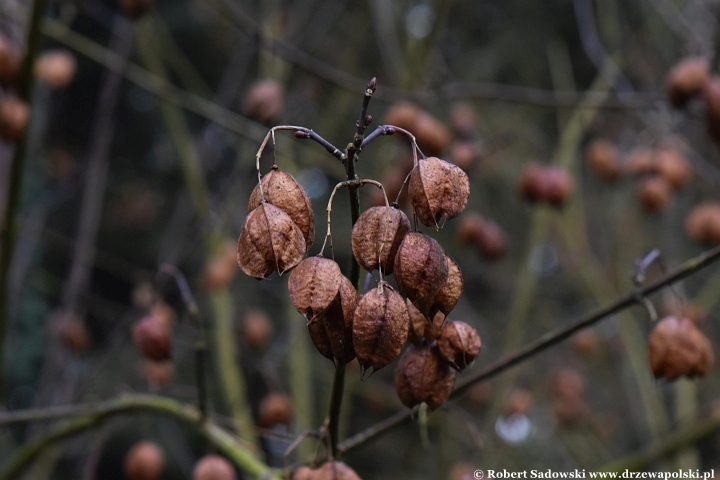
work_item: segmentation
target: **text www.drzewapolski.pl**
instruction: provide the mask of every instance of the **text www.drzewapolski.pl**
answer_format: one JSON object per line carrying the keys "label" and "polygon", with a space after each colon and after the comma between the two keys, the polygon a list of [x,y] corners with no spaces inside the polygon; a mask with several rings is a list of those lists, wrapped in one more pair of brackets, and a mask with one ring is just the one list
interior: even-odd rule
{"label": "text www.drzewapolski.pl", "polygon": [[698,469],[680,469],[672,471],[651,471],[635,472],[627,470],[620,472],[607,472],[589,471],[582,469],[577,469],[570,471],[557,471],[549,469],[544,470],[511,471],[505,469],[501,470],[475,470],[474,475],[475,479],[525,479],[529,478],[548,479],[655,479],[663,480],[684,479],[699,479],[708,480],[714,478],[714,469],[706,471],[702,471]]}

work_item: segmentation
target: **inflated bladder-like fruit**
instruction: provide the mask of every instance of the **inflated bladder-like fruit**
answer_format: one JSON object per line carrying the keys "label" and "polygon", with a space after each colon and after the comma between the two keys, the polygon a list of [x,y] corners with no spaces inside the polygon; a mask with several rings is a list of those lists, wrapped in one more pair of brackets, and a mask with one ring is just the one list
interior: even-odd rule
{"label": "inflated bladder-like fruit", "polygon": [[283,210],[301,230],[308,249],[312,245],[314,238],[314,214],[310,200],[304,188],[290,175],[274,167],[269,173],[263,176],[261,180],[262,190],[262,197],[260,190],[260,185],[256,186],[251,194],[248,205],[248,213],[260,205],[264,196],[265,201]]}
{"label": "inflated bladder-like fruit", "polygon": [[235,470],[228,460],[216,454],[208,454],[200,459],[195,466],[193,473],[193,480],[236,480],[237,478]]}
{"label": "inflated bladder-like fruit", "polygon": [[471,326],[464,322],[456,321],[446,321],[438,340],[438,347],[440,354],[458,370],[462,370],[468,366],[478,355],[481,347],[481,340],[476,330]]}
{"label": "inflated bladder-like fruit", "polygon": [[261,279],[266,277],[275,271],[281,274],[294,267],[302,260],[306,250],[306,244],[302,231],[283,210],[269,203],[263,203],[249,213],[238,241],[237,252],[237,260],[240,267],[247,275]]}
{"label": "inflated bladder-like fruit", "polygon": [[453,218],[460,214],[466,206],[469,195],[469,180],[464,171],[457,166],[435,157],[430,157],[418,161],[411,174],[408,188],[408,192],[412,206],[419,220],[425,225],[437,227],[442,218],[448,219]]}
{"label": "inflated bladder-like fruit", "polygon": [[364,268],[370,271],[380,268],[384,274],[392,274],[396,253],[404,237],[410,231],[410,224],[408,218],[400,208],[383,206],[369,208],[361,214],[353,228],[351,240],[353,253],[359,264]]}
{"label": "inflated bladder-like fruit", "polygon": [[314,345],[323,356],[336,362],[348,362],[355,358],[352,335],[354,314],[358,300],[357,292],[350,280],[342,275],[338,293],[328,309],[308,323],[309,332]]}
{"label": "inflated bladder-like fruit", "polygon": [[429,318],[433,318],[438,311],[442,313],[446,316],[453,310],[458,301],[463,290],[464,283],[461,270],[456,261],[445,253],[445,260],[448,270],[448,276],[446,281],[438,292],[434,297],[429,313]]}
{"label": "inflated bladder-like fruit", "polygon": [[136,444],[130,449],[126,455],[124,463],[124,472],[127,478],[131,480],[158,480],[162,475],[164,464],[164,455],[161,449],[154,443],[144,441]]}
{"label": "inflated bladder-like fruit", "polygon": [[666,86],[669,99],[671,104],[676,107],[681,107],[685,105],[690,98],[700,94],[709,77],[709,63],[707,58],[701,57],[690,57],[682,60],[671,69],[667,77]]}
{"label": "inflated bladder-like fruit", "polygon": [[427,345],[420,347],[411,345],[402,356],[395,371],[395,385],[398,396],[403,404],[410,408],[422,402],[426,403],[431,410],[439,407],[446,401],[452,391],[456,373],[439,353],[437,347]]}
{"label": "inflated bladder-like fruit", "polygon": [[394,272],[397,282],[399,291],[404,297],[409,298],[424,315],[428,315],[433,304],[435,296],[447,281],[448,275],[448,267],[444,251],[437,241],[426,235],[416,232],[411,232],[406,235],[396,255],[394,267]]}
{"label": "inflated bladder-like fruit", "polygon": [[292,302],[296,309],[309,321],[328,310],[338,294],[343,276],[337,263],[333,260],[319,256],[315,256],[302,260],[291,274],[288,283],[288,287]]}
{"label": "inflated bladder-like fruit", "polygon": [[693,377],[705,375],[714,361],[714,356],[712,346],[708,339],[695,325],[689,318],[666,317],[659,321],[651,333],[648,343],[648,355],[651,368],[656,377],[662,377],[672,380],[682,376]]}

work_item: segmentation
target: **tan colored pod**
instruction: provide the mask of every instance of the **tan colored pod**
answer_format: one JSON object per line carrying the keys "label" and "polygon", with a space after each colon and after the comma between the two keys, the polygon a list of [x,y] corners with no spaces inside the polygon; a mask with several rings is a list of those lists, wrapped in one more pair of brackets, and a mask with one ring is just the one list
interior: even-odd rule
{"label": "tan colored pod", "polygon": [[401,358],[395,372],[395,385],[398,396],[403,404],[409,408],[412,408],[420,403],[425,402],[431,410],[438,408],[446,401],[452,391],[456,374],[445,359],[441,357],[436,346],[427,346],[417,347],[411,344]]}
{"label": "tan colored pod", "polygon": [[258,421],[260,426],[267,428],[271,428],[278,424],[289,425],[293,417],[293,406],[290,397],[282,393],[276,392],[272,392],[264,396],[260,402],[259,406]]}
{"label": "tan colored pod", "polygon": [[685,226],[687,235],[694,241],[698,243],[716,244],[720,243],[720,202],[710,201],[701,204],[692,209],[687,217]]}
{"label": "tan colored pod", "polygon": [[[314,214],[310,200],[304,188],[289,174],[274,167],[271,171],[262,177],[261,182],[265,201],[283,210],[301,230],[308,249],[314,241],[315,228],[314,223]],[[261,204],[260,186],[258,184],[252,191],[248,205],[248,213]]]}
{"label": "tan colored pod", "polygon": [[134,341],[144,357],[155,361],[163,361],[171,358],[172,348],[172,331],[170,326],[155,315],[150,314],[139,321],[133,326],[132,332]]}
{"label": "tan colored pod", "polygon": [[410,230],[410,223],[404,212],[397,207],[380,206],[370,208],[361,214],[353,228],[351,240],[353,254],[360,265],[370,272],[381,267],[383,274],[392,274],[396,253],[404,237]]}
{"label": "tan colored pod", "polygon": [[283,210],[269,203],[263,203],[249,213],[238,241],[237,252],[237,261],[239,266],[247,275],[260,279],[265,278],[276,270],[280,275],[296,266],[302,259],[306,250],[306,244],[301,230]]}
{"label": "tan colored pod", "polygon": [[670,103],[674,106],[679,108],[685,105],[691,97],[700,94],[709,77],[709,63],[707,58],[701,57],[688,57],[677,63],[670,71],[667,77],[666,86]]}
{"label": "tan colored pod", "polygon": [[469,197],[469,181],[466,173],[460,168],[450,163],[435,157],[430,157],[418,161],[411,174],[408,188],[408,192],[412,206],[419,220],[425,225],[438,227],[438,223],[442,218],[449,219],[453,218],[460,214],[465,207]]}
{"label": "tan colored pod", "polygon": [[371,290],[360,299],[354,312],[352,339],[358,361],[362,368],[366,370],[372,367],[374,372],[389,364],[399,356],[408,337],[409,319],[407,308],[405,301],[396,291],[385,282],[381,282],[377,288]]}
{"label": "tan colored pod", "polygon": [[447,281],[448,275],[448,268],[444,251],[437,241],[426,235],[416,232],[411,232],[405,236],[395,257],[394,272],[400,294],[411,300],[424,315],[428,315],[436,295]]}
{"label": "tan colored pod", "polygon": [[622,173],[622,166],[619,153],[617,149],[610,141],[603,139],[599,139],[592,142],[588,147],[586,151],[586,160],[590,168],[600,177],[607,182],[613,182],[619,179]]}
{"label": "tan colored pod", "polygon": [[289,293],[294,306],[309,322],[326,311],[333,302],[338,294],[343,276],[337,263],[333,260],[318,256],[312,256],[300,262],[290,276],[288,283]]}
{"label": "tan colored pod", "polygon": [[462,273],[458,264],[450,255],[445,254],[445,259],[448,270],[448,278],[440,290],[435,296],[433,300],[433,304],[430,309],[429,317],[433,318],[437,312],[441,312],[446,316],[454,309],[463,291],[464,283]]}
{"label": "tan colored pod", "polygon": [[136,444],[129,450],[125,457],[124,466],[124,473],[129,480],[157,480],[161,478],[163,471],[165,461],[163,451],[155,443],[144,441]]}
{"label": "tan colored pod", "polygon": [[409,328],[408,340],[417,346],[421,345],[424,341],[431,342],[436,340],[440,334],[446,317],[440,312],[436,313],[431,324],[426,316],[421,313],[412,303],[409,299],[406,302],[410,321]]}
{"label": "tan colored pod", "polygon": [[245,115],[261,123],[268,125],[272,124],[278,121],[282,115],[285,107],[285,91],[283,87],[277,80],[270,78],[265,78],[257,81],[250,88],[243,105],[243,111]]}
{"label": "tan colored pod", "polygon": [[673,380],[681,376],[693,377],[705,375],[714,362],[714,356],[711,343],[689,318],[666,317],[659,321],[651,333],[648,343],[648,356],[651,368],[656,377],[662,377]]}
{"label": "tan colored pod", "polygon": [[358,300],[358,294],[351,281],[342,275],[338,294],[327,310],[308,323],[309,332],[314,345],[323,356],[334,361],[347,363],[356,357],[352,341],[352,330],[355,310]]}
{"label": "tan colored pod", "polygon": [[195,466],[193,473],[193,480],[237,480],[235,469],[229,461],[223,457],[215,454],[208,454],[201,458]]}
{"label": "tan colored pod", "polygon": [[438,341],[438,347],[440,354],[458,370],[462,370],[472,363],[479,353],[481,346],[481,340],[476,330],[471,326],[464,322],[456,321],[449,321],[445,323]]}

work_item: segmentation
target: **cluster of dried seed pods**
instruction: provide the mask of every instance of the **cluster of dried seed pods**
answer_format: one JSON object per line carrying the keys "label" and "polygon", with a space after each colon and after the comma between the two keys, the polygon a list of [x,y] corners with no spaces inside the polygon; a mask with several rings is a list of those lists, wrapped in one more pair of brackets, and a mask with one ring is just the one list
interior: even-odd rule
{"label": "cluster of dried seed pods", "polygon": [[704,376],[714,361],[714,356],[711,344],[707,338],[695,325],[690,319],[670,316],[659,321],[651,333],[648,344],[648,355],[651,367],[656,377],[663,377],[669,380],[673,380],[681,376],[693,377]]}
{"label": "cluster of dried seed pods", "polygon": [[251,195],[248,207],[248,215],[239,238],[237,248],[237,261],[240,267],[247,275],[260,279],[264,278],[275,271],[281,274],[295,267],[303,258],[314,238],[314,215],[311,204],[306,192],[291,175],[281,171],[274,166],[270,173],[264,176]]}
{"label": "cluster of dried seed pods", "polygon": [[521,196],[527,201],[531,203],[546,203],[555,207],[561,207],[566,203],[575,191],[575,183],[571,175],[563,168],[558,166],[548,165],[533,162],[527,165],[522,172],[519,181],[519,188]]}

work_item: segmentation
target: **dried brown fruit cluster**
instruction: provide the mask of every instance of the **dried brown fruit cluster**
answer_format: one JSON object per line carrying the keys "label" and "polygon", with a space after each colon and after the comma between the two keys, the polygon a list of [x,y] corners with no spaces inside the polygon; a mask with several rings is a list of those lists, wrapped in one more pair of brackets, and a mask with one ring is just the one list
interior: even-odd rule
{"label": "dried brown fruit cluster", "polygon": [[695,325],[691,319],[669,316],[659,321],[651,333],[648,344],[648,355],[651,367],[656,377],[662,377],[673,380],[681,376],[693,377],[705,375],[710,367],[714,362],[714,356],[711,344],[707,338]]}
{"label": "dried brown fruit cluster", "polygon": [[507,241],[505,233],[497,223],[491,220],[486,219],[480,214],[473,212],[469,212],[462,215],[456,231],[457,237],[460,243],[473,246],[481,256],[490,261],[497,260],[503,257],[507,251]]}
{"label": "dried brown fruit cluster", "polygon": [[361,480],[357,473],[343,462],[335,461],[325,462],[319,469],[313,469],[307,466],[302,466],[295,470],[292,479],[295,480]]}
{"label": "dried brown fruit cluster", "polygon": [[248,206],[248,214],[237,245],[237,261],[242,270],[248,275],[260,279],[264,278],[275,271],[281,274],[293,268],[299,264],[314,239],[314,213],[307,193],[293,177],[274,166],[270,173],[264,176],[259,184],[252,192]]}
{"label": "dried brown fruit cluster", "polygon": [[664,211],[670,204],[674,192],[684,187],[692,180],[694,172],[684,153],[682,146],[679,141],[666,142],[655,148],[643,147],[638,148],[625,157],[612,142],[606,139],[597,139],[590,143],[586,151],[586,161],[590,169],[601,178],[608,182],[613,182],[625,175],[639,176],[638,195],[642,208],[647,212],[652,213]]}
{"label": "dried brown fruit cluster", "polygon": [[720,202],[708,201],[697,206],[691,210],[687,217],[685,226],[687,235],[695,242],[701,244],[716,244],[720,243]]}
{"label": "dried brown fruit cluster", "polygon": [[523,170],[520,177],[519,188],[522,197],[527,201],[533,203],[546,203],[555,207],[560,207],[564,205],[574,193],[575,189],[575,182],[571,175],[563,168],[558,166],[548,165],[533,162],[527,165]]}

